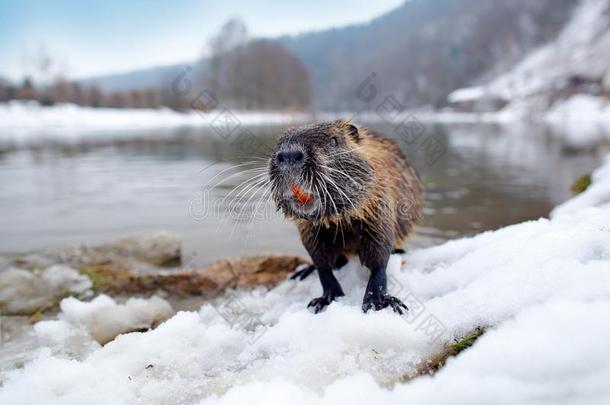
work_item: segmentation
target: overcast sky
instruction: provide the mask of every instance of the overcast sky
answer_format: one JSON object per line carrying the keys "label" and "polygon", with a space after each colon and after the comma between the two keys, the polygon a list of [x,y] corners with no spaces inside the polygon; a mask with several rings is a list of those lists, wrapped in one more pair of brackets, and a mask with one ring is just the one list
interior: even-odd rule
{"label": "overcast sky", "polygon": [[313,0],[296,2],[263,0],[256,1],[238,0],[203,1],[189,0],[162,1],[148,0],[125,1],[117,0],[88,1],[68,0],[44,1],[26,0],[0,0],[0,75],[16,81],[31,72],[29,56],[38,53],[42,46],[58,60],[62,73],[71,78],[78,78],[164,64],[194,60],[205,51],[206,40],[229,19],[238,15],[245,21],[252,35],[268,37],[346,25],[370,20],[400,5],[404,0]]}

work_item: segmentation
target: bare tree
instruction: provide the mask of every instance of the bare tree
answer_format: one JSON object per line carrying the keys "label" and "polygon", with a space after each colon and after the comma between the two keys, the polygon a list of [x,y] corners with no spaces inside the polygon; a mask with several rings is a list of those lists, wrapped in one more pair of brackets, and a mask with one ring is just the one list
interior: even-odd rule
{"label": "bare tree", "polygon": [[50,87],[48,91],[51,100],[55,103],[66,103],[72,101],[73,97],[73,88],[72,84],[63,78],[59,76]]}
{"label": "bare tree", "polygon": [[210,89],[224,106],[245,109],[279,109],[300,109],[307,108],[311,101],[309,74],[304,64],[281,44],[270,40],[248,40],[247,29],[241,20],[233,19],[226,23],[219,32],[210,41],[211,56],[202,81],[203,87]]}
{"label": "bare tree", "polygon": [[102,91],[100,87],[96,85],[94,85],[85,90],[84,94],[83,105],[94,107],[102,107],[104,100],[104,96]]}
{"label": "bare tree", "polygon": [[[227,88],[232,83],[224,80],[232,78],[240,74],[241,67],[235,64],[229,64],[227,57],[231,51],[240,47],[245,44],[248,38],[248,31],[243,21],[238,18],[233,18],[223,25],[219,32],[209,40],[209,47],[211,52],[209,62],[209,75],[208,82],[211,90],[215,95],[219,95],[221,87]],[[233,94],[237,90],[233,88]]]}
{"label": "bare tree", "polygon": [[234,82],[241,91],[235,95],[234,103],[247,108],[270,109],[303,109],[308,107],[311,101],[309,73],[303,63],[283,46],[276,42],[267,40],[256,40],[251,42],[241,50],[239,57],[233,62],[248,68],[243,74],[234,78]]}
{"label": "bare tree", "polygon": [[144,104],[146,108],[159,108],[161,105],[161,100],[160,93],[157,91],[153,89],[149,89],[144,91],[143,96],[144,100]]}
{"label": "bare tree", "polygon": [[22,85],[17,89],[16,98],[20,100],[36,100],[38,96],[38,92],[36,90],[30,77],[26,77],[23,81]]}

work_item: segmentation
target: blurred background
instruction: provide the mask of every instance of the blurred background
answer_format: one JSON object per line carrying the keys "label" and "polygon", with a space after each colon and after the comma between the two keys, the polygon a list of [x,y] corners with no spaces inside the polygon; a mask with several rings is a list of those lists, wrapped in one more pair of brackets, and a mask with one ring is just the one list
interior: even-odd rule
{"label": "blurred background", "polygon": [[586,175],[599,165],[610,138],[610,0],[449,0],[311,1],[306,3],[229,1],[108,1],[96,4],[61,0],[53,2],[5,1],[0,3],[0,170],[0,254],[10,254],[112,240],[127,235],[166,229],[180,236],[185,264],[203,264],[222,257],[273,251],[303,253],[295,229],[274,210],[259,176],[270,148],[286,126],[346,116],[396,139],[418,170],[426,186],[425,218],[410,246],[428,246],[449,239],[544,216],[589,180]]}

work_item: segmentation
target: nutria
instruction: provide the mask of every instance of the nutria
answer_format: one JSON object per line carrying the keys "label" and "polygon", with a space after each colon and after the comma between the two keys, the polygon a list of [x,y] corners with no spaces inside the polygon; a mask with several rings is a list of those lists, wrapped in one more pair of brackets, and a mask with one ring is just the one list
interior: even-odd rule
{"label": "nutria", "polygon": [[361,263],[371,271],[362,306],[365,312],[372,308],[378,310],[389,306],[401,315],[406,307],[400,300],[387,293],[386,267],[392,251],[401,249],[405,240],[420,217],[422,185],[416,173],[394,141],[347,120],[335,121],[288,129],[281,137],[269,162],[269,170],[273,198],[278,208],[297,225],[302,242],[314,264],[299,275],[306,275],[313,270],[318,271],[323,290],[323,296],[313,299],[308,306],[318,313],[338,297],[344,295],[341,287],[332,270],[343,266],[350,255],[357,254]]}

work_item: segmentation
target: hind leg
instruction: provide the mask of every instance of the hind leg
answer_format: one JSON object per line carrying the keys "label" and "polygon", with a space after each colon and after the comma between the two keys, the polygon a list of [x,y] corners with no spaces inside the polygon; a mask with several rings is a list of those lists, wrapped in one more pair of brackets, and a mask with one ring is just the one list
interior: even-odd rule
{"label": "hind leg", "polygon": [[[315,271],[318,270],[314,264],[311,264],[306,266],[300,270],[295,271],[290,278],[292,280],[297,280],[301,281],[305,279]],[[347,257],[342,253],[336,260],[334,270],[338,270],[345,266],[348,261]]]}

